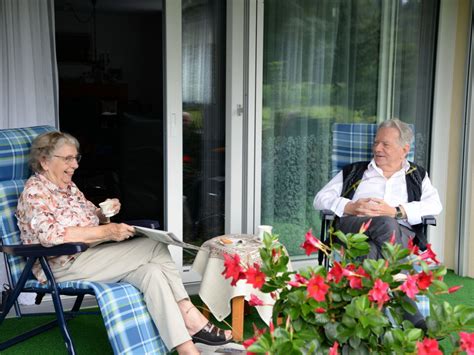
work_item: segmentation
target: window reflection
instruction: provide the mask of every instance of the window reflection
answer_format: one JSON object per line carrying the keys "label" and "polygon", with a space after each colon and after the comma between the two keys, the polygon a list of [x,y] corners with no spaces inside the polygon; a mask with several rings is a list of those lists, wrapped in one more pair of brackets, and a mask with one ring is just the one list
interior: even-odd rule
{"label": "window reflection", "polygon": [[215,236],[224,234],[225,162],[225,90],[225,2],[218,0],[184,0],[183,5],[182,21],[183,25],[182,40],[183,86],[183,181],[184,203],[183,227],[185,241],[198,245]]}

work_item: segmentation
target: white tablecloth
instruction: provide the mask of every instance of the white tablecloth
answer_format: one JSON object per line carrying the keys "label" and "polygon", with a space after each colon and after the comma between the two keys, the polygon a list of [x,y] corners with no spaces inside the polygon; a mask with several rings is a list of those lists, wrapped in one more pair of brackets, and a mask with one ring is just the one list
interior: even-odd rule
{"label": "white tablecloth", "polygon": [[264,302],[264,306],[257,306],[256,308],[262,320],[269,324],[271,318],[274,301],[269,294],[260,292],[260,290],[255,288],[244,280],[239,280],[236,286],[230,286],[231,279],[225,279],[222,273],[224,270],[224,264],[223,253],[227,252],[232,255],[235,251],[241,256],[241,260],[245,263],[249,262],[252,266],[254,261],[258,262],[261,261],[258,251],[260,245],[260,240],[255,235],[233,235],[221,236],[234,241],[234,245],[224,246],[218,242],[219,237],[214,238],[204,243],[201,250],[198,253],[193,264],[192,269],[201,274],[202,278],[199,294],[203,301],[217,320],[221,321],[231,313],[231,301],[233,297],[243,296],[248,302],[252,293]]}

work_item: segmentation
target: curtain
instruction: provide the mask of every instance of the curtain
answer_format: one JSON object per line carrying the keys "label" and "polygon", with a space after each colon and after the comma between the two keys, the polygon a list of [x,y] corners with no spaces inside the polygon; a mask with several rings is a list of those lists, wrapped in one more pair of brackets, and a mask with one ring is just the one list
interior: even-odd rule
{"label": "curtain", "polygon": [[58,88],[54,33],[54,8],[53,0],[0,0],[0,128],[24,127],[45,124],[57,126],[58,118]]}
{"label": "curtain", "polygon": [[[58,88],[54,33],[54,5],[53,0],[0,0],[0,128],[7,128],[24,127],[45,124],[58,127]],[[0,289],[7,281],[3,255],[0,252]],[[32,304],[34,300],[34,294],[22,294],[19,299],[21,304]]]}
{"label": "curtain", "polygon": [[183,85],[183,102],[187,103],[210,104],[212,99],[213,59],[215,44],[215,37],[213,31],[213,18],[211,8],[207,1],[197,0],[183,0],[183,21],[182,40],[182,65],[183,71],[182,75]]}

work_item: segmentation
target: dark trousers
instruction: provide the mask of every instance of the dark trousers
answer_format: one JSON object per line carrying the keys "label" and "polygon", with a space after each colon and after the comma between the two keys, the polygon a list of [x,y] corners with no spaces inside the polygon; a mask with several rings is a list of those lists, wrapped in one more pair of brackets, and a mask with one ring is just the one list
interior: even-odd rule
{"label": "dark trousers", "polygon": [[[405,226],[399,224],[396,219],[384,216],[380,217],[367,217],[348,216],[340,218],[336,223],[335,229],[340,230],[345,233],[355,233],[359,231],[362,224],[371,219],[373,220],[365,233],[369,238],[367,241],[371,247],[367,257],[371,259],[379,259],[383,257],[381,252],[384,243],[389,241],[395,231],[395,242],[402,245],[403,247],[407,247],[409,238],[414,236],[415,232]],[[404,312],[404,319],[411,321],[414,325],[418,325],[425,320],[418,310],[414,315]],[[416,302],[406,296],[405,299],[416,307]]]}

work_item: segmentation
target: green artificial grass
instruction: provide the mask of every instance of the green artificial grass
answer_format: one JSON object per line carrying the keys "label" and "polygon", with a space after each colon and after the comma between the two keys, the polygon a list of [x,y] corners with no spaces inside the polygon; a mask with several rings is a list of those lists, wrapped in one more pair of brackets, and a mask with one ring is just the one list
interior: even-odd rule
{"label": "green artificial grass", "polygon": [[[78,354],[99,354],[104,355],[113,354],[102,319],[101,315],[81,315],[72,320],[68,324]],[[2,354],[26,355],[35,354],[65,354],[65,347],[58,327],[12,347],[2,352]],[[450,286],[460,285],[464,286],[454,294],[438,296],[453,305],[462,304],[474,306],[474,279],[457,276],[451,270],[445,278],[445,282]],[[18,319],[14,318],[6,319],[0,327],[0,343],[13,335],[18,334],[25,330],[32,328],[55,318],[51,316],[35,316]],[[244,334],[245,340],[253,335],[253,324],[262,329],[265,325],[260,319],[256,310],[249,307],[248,312],[245,317]],[[450,353],[451,346],[446,338],[440,343],[444,348],[446,353]],[[227,329],[232,319],[228,317],[223,323],[213,322]],[[193,302],[198,306],[203,304],[198,296],[192,296]]]}

